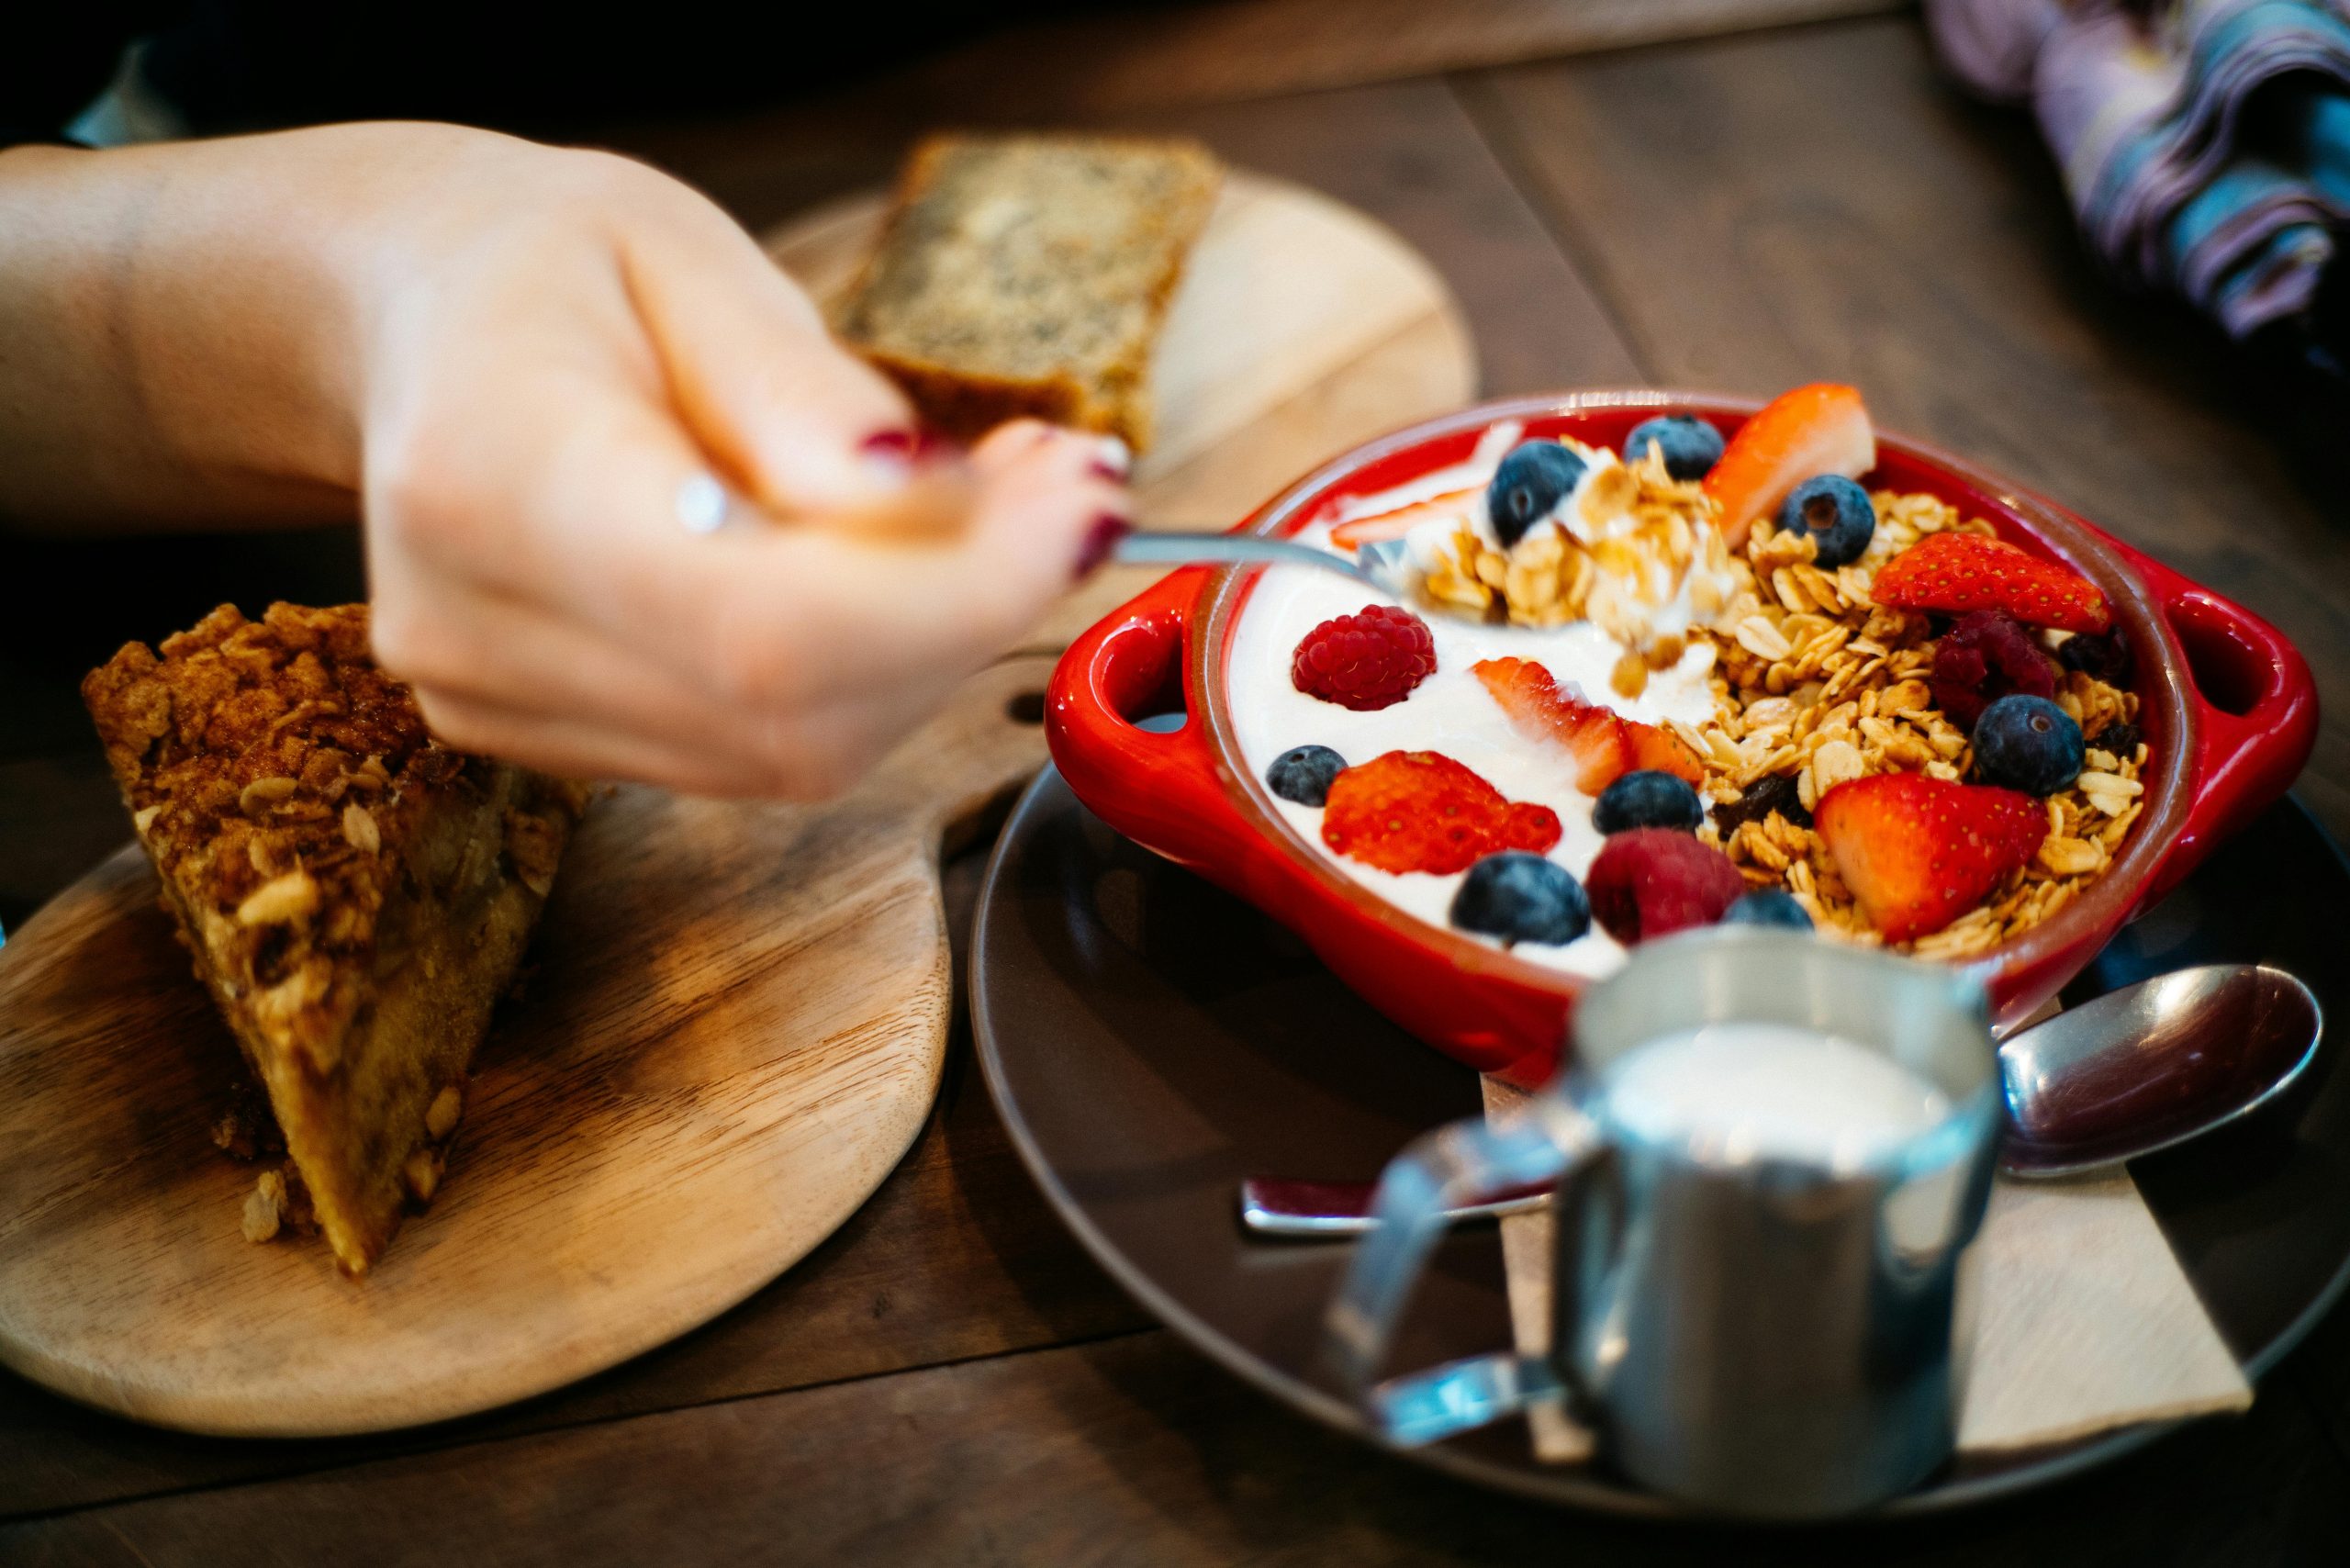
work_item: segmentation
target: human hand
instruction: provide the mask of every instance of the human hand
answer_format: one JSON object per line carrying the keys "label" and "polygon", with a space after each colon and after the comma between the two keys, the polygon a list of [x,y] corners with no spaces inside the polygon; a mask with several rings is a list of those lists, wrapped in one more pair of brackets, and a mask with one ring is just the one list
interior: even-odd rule
{"label": "human hand", "polygon": [[450,743],[577,777],[637,778],[703,793],[811,797],[840,789],[1102,555],[1125,524],[1122,448],[1030,423],[1005,428],[971,453],[960,512],[929,538],[883,538],[867,525],[903,501],[920,454],[910,412],[892,387],[831,342],[811,305],[716,206],[648,166],[445,125],[374,124],[95,151],[29,147],[0,152],[0,509],[50,527],[212,526],[363,515],[379,659],[412,683],[429,722]]}
{"label": "human hand", "polygon": [[[969,511],[958,531],[903,540],[860,530],[850,520],[888,507],[914,476],[913,421],[896,390],[831,342],[811,305],[714,206],[656,172],[615,159],[469,138],[374,266],[373,308],[361,337],[363,494],[378,658],[412,685],[431,727],[450,743],[577,777],[640,778],[699,793],[817,797],[843,788],[1094,564],[1124,525],[1123,463],[1103,442],[1026,421],[996,431],[969,454]],[[722,503],[730,525],[699,534]]]}

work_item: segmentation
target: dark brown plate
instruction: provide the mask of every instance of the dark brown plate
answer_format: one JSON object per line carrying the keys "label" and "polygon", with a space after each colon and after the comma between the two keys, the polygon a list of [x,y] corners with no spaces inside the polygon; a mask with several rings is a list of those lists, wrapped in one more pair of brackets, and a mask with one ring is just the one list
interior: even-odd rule
{"label": "dark brown plate", "polygon": [[[1474,1075],[1402,1033],[1335,980],[1293,936],[1252,909],[1124,840],[1091,815],[1048,768],[1014,809],[991,863],[973,936],[971,993],[978,1047],[988,1081],[1018,1148],[1047,1196],[1095,1258],[1151,1312],[1226,1368],[1326,1424],[1377,1442],[1316,1364],[1320,1316],[1348,1252],[1345,1243],[1267,1243],[1239,1230],[1234,1192],[1249,1173],[1368,1179],[1414,1134],[1481,1106]],[[2241,1125],[2132,1166],[2140,1186],[2224,1336],[2255,1378],[2277,1361],[2350,1283],[2350,1081],[2327,1048],[2292,1092]],[[2333,1017],[2350,1017],[2350,867],[2316,823],[2289,800],[2270,810],[2145,918],[2124,931],[2066,994],[2071,1002],[2188,964],[2236,960],[2281,964],[2308,981]],[[1502,1347],[1509,1335],[1496,1232],[1467,1229],[1446,1246],[1422,1291],[1394,1363],[1398,1370]],[[1408,1452],[1415,1460],[1515,1494],[1614,1512],[1664,1513],[1669,1505],[1605,1472],[1538,1464],[1519,1422]],[[2027,1454],[1961,1463],[1890,1506],[1896,1513],[1958,1506],[2044,1484],[2128,1452],[2167,1428],[2143,1427]]]}

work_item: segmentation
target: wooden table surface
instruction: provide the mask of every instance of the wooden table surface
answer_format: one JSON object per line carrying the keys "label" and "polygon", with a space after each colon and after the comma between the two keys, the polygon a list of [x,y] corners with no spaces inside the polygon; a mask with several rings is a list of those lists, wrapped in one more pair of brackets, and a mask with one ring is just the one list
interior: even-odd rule
{"label": "wooden table surface", "polygon": [[[1479,1563],[1513,1562],[2336,1562],[2350,1561],[2350,1312],[2338,1311],[2265,1383],[2248,1417],[2198,1426],[2078,1483],[2008,1505],[1929,1522],[1739,1537],[1582,1518],[1477,1493],[1334,1437],[1223,1373],[1128,1302],[1051,1217],[1009,1147],[961,1038],[927,1132],[865,1210],[790,1274],[701,1332],[573,1389],[487,1417],[375,1440],[249,1444],[175,1437],[81,1410],[0,1372],[0,1563],[497,1562]],[[1861,383],[1883,423],[1981,456],[2273,619],[2315,666],[2330,716],[2300,792],[2338,836],[2350,829],[2350,569],[2338,493],[2341,407],[2312,412],[2175,312],[2115,293],[2079,251],[2051,168],[2024,120],[1967,104],[1937,79],[1911,16],[1862,16],[1606,53],[1327,90],[1129,109],[1066,94],[1067,116],[1199,133],[1232,160],[1322,187],[1393,225],[1447,274],[1473,324],[1489,392],[1639,382],[1764,393],[1821,376]],[[185,623],[218,598],[338,597],[359,591],[355,552],[344,534],[160,546],[10,546],[10,622],[0,637],[0,921],[12,924],[126,835],[72,691],[73,677],[122,639]],[[608,135],[707,188],[755,229],[887,174],[919,120],[1016,112],[954,97],[950,76],[911,103],[878,94],[715,123]],[[968,855],[950,872],[958,929],[967,928],[979,860]]]}

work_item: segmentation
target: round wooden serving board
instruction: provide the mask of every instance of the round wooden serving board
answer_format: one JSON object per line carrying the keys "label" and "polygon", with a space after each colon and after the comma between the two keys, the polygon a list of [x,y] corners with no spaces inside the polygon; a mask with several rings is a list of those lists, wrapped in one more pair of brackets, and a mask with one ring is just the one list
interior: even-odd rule
{"label": "round wooden serving board", "polygon": [[[624,788],[596,804],[565,863],[522,997],[503,1008],[479,1057],[446,1182],[363,1282],[342,1280],[315,1239],[243,1242],[239,1215],[254,1172],[214,1152],[208,1136],[236,1070],[234,1047],[173,940],[139,849],[125,848],[40,911],[0,949],[0,1361],[69,1396],[161,1426],[233,1435],[315,1436],[388,1429],[478,1412],[599,1372],[711,1319],[791,1266],[855,1211],[901,1158],[928,1113],[945,1051],[952,985],[936,878],[941,833],[1042,763],[1042,733],[1008,706],[1040,689],[1050,660],[1024,656],[987,670],[854,793],[822,808],[723,804]],[[1434,271],[1382,227],[1326,197],[1235,174],[1197,247],[1154,363],[1160,440],[1136,474],[1146,525],[1229,526],[1295,474],[1369,435],[1466,401],[1476,389],[1468,336]],[[872,195],[828,209],[769,239],[769,252],[822,295],[852,277],[884,209]],[[1049,652],[1148,578],[1105,572],[1059,607],[1024,644]]]}
{"label": "round wooden serving board", "polygon": [[595,803],[565,858],[520,998],[504,1006],[478,1058],[446,1182],[362,1282],[342,1279],[315,1239],[244,1242],[239,1215],[254,1171],[213,1151],[207,1130],[223,1106],[236,1049],[173,939],[143,855],[129,846],[36,914],[0,951],[0,1360],[65,1394],[162,1425],[218,1434],[300,1436],[378,1430],[456,1417],[544,1391],[636,1355],[724,1311],[799,1260],[854,1212],[905,1151],[927,1113],[942,1067],[952,988],[936,872],[941,833],[1039,765],[1042,732],[1008,711],[1049,668],[1034,658],[987,670],[849,798],[821,807],[717,803],[626,787]]}

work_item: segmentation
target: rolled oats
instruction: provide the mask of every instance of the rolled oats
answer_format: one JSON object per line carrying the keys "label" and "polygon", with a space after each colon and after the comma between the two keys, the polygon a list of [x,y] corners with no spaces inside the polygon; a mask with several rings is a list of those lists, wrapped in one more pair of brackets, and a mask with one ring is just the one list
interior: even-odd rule
{"label": "rolled oats", "polygon": [[[1922,537],[1938,532],[1993,532],[1933,496],[1875,493],[1878,530],[1863,559],[1829,572],[1818,566],[1813,541],[1759,521],[1732,566],[1740,588],[1715,633],[1714,719],[1703,726],[1675,726],[1707,772],[1701,793],[1714,801],[1734,801],[1766,776],[1791,776],[1807,812],[1835,784],[1879,773],[1909,772],[1962,781],[1972,765],[1971,740],[1932,701],[1930,623],[1925,617],[1875,606],[1869,594],[1876,568]],[[2049,800],[2052,831],[2036,857],[1962,919],[1906,946],[1920,956],[1967,958],[2013,938],[2067,906],[2086,883],[2107,869],[2142,811],[2143,743],[2129,757],[2093,748],[2081,778]],[[1881,945],[1812,829],[1775,813],[1728,834],[1721,846],[1757,885],[1785,887],[1824,931],[1843,941]],[[2135,722],[2139,705],[2135,694],[2069,670],[2056,698],[2092,739],[2112,722]]]}

